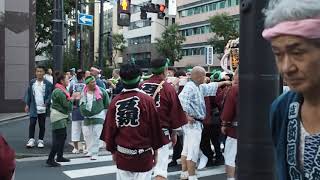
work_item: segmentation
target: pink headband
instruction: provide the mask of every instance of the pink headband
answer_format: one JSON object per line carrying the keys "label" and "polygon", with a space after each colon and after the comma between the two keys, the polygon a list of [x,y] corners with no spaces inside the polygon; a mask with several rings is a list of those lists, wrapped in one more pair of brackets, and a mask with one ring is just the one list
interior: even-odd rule
{"label": "pink headband", "polygon": [[100,73],[100,70],[94,67],[91,67],[90,69],[91,71],[95,71],[99,73]]}
{"label": "pink headband", "polygon": [[271,40],[271,39],[280,35],[290,35],[303,37],[309,39],[316,39],[320,38],[320,29],[319,31],[320,25],[320,18],[316,18],[314,19],[307,19],[295,21],[288,21],[282,22],[278,24],[271,28],[265,29],[262,34],[263,37],[267,40]]}

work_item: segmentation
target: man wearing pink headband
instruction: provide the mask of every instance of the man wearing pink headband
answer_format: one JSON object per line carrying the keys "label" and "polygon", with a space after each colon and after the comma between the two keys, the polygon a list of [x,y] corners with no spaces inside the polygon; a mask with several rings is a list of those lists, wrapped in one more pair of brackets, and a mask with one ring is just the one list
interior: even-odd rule
{"label": "man wearing pink headband", "polygon": [[106,89],[106,85],[104,83],[100,78],[101,70],[99,70],[99,69],[95,67],[91,67],[90,70],[90,74],[95,77],[96,83],[100,88]]}
{"label": "man wearing pink headband", "polygon": [[268,7],[265,11],[265,29],[262,34],[264,38],[270,42],[275,56],[277,67],[285,82],[287,83],[291,90],[277,98],[272,104],[270,116],[273,142],[275,147],[278,179],[287,180],[320,179],[320,94],[320,12],[320,0],[271,0]]}

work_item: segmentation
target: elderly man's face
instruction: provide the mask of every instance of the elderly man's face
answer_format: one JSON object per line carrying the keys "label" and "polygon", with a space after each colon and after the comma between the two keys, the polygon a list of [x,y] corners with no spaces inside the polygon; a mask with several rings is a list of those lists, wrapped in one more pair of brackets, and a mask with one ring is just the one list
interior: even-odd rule
{"label": "elderly man's face", "polygon": [[194,81],[198,84],[201,84],[205,83],[206,77],[205,71],[203,72],[199,72],[194,75],[191,75],[191,76],[193,80]]}
{"label": "elderly man's face", "polygon": [[276,58],[276,63],[279,71],[282,75],[284,79],[292,90],[299,92],[304,93],[314,90],[314,88],[320,88],[320,47],[318,47],[313,43],[306,39],[294,36],[280,36],[272,39],[271,45]]}

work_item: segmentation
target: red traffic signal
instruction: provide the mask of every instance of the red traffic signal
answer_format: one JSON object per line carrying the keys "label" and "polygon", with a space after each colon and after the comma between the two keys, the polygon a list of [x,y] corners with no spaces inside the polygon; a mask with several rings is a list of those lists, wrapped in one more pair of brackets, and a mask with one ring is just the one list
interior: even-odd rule
{"label": "red traffic signal", "polygon": [[162,4],[160,4],[159,10],[160,12],[164,12],[166,8],[166,6]]}

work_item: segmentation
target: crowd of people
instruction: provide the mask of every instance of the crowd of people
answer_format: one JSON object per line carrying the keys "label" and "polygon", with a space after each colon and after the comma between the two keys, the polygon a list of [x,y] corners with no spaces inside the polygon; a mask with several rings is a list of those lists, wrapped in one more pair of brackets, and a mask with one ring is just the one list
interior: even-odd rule
{"label": "crowd of people", "polygon": [[[197,180],[197,170],[207,166],[225,164],[228,180],[236,180],[237,130],[239,119],[239,78],[238,69],[228,74],[215,71],[209,74],[203,67],[196,66],[186,72],[169,67],[167,59],[156,59],[151,62],[151,76],[144,76],[140,68],[133,63],[123,64],[120,69],[114,70],[112,79],[104,81],[100,79],[100,69],[93,67],[88,71],[71,69],[68,73],[55,72],[54,78],[50,69],[45,76],[45,68],[40,66],[36,67],[36,78],[29,83],[25,98],[26,106],[24,110],[30,114],[29,137],[26,147],[31,148],[36,147],[41,148],[45,146],[44,138],[46,116],[49,115],[53,137],[51,151],[46,162],[50,166],[60,166],[59,162],[71,161],[63,156],[68,123],[72,118],[71,138],[74,146],[73,153],[80,153],[79,144],[82,132],[86,146],[83,151],[92,160],[96,160],[101,146],[110,151],[117,168],[117,179],[121,180],[134,179],[149,180],[153,177],[158,180],[168,178],[168,166],[175,166],[180,157],[182,168],[180,179]],[[319,59],[320,55],[320,0],[284,0],[280,1],[271,1],[265,11],[265,29],[262,36],[271,43],[278,69],[288,87],[284,93],[273,102],[270,117],[272,138],[275,150],[277,178],[283,180],[320,179],[320,130],[319,117],[320,97],[318,93],[320,89]],[[6,170],[0,167],[0,179],[10,179],[14,172],[14,162]],[[11,162],[14,155],[2,137],[0,143],[5,149],[0,149],[11,153],[5,161]],[[37,121],[40,129],[38,140],[35,140],[35,128]],[[173,147],[172,161],[169,163],[170,147]]]}
{"label": "crowd of people", "polygon": [[[118,175],[119,179],[126,179],[130,172],[140,172],[134,176],[138,179],[147,179],[153,175],[156,179],[166,179],[168,174],[168,166],[177,166],[177,159],[181,158],[182,168],[181,179],[196,179],[196,169],[201,169],[207,166],[222,165],[224,161],[221,145],[224,141],[220,130],[221,126],[220,114],[224,108],[223,101],[229,102],[227,93],[231,86],[231,75],[225,75],[218,71],[207,73],[204,68],[197,66],[187,72],[170,67],[168,59],[156,59],[151,62],[151,75],[145,76],[137,65],[131,63],[122,65],[120,69],[115,69],[112,74],[112,78],[105,80],[100,79],[100,70],[95,67],[90,68],[89,72],[73,69],[68,72],[57,72],[52,76],[52,70],[41,66],[36,67],[36,78],[31,81],[26,92],[25,100],[26,104],[25,111],[30,114],[29,138],[25,147],[30,148],[36,147],[44,148],[45,144],[44,140],[46,116],[50,116],[52,135],[52,146],[47,162],[48,166],[54,167],[59,166],[59,162],[66,162],[71,161],[63,156],[69,121],[71,121],[71,139],[73,147],[72,154],[84,153],[92,160],[96,160],[99,153],[99,149],[104,147],[113,154],[116,163],[119,170]],[[37,142],[34,134],[37,121],[39,125],[39,136]],[[169,163],[171,147],[175,153],[173,160]],[[85,144],[80,143],[82,133]]]}

